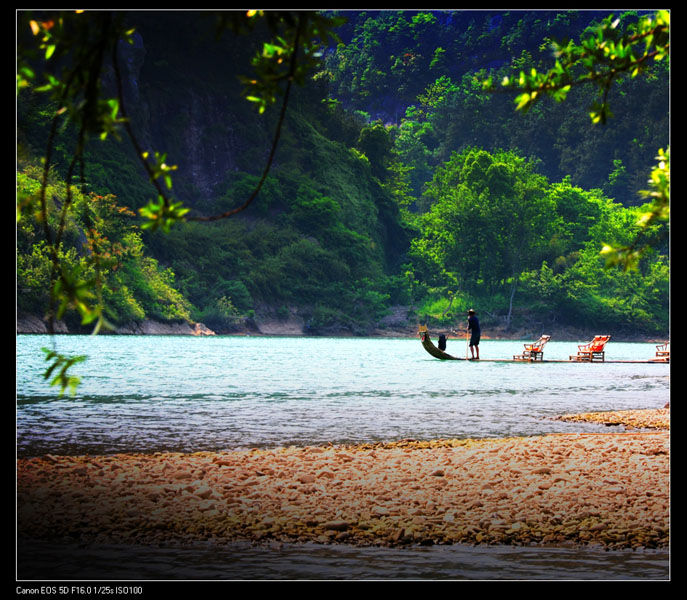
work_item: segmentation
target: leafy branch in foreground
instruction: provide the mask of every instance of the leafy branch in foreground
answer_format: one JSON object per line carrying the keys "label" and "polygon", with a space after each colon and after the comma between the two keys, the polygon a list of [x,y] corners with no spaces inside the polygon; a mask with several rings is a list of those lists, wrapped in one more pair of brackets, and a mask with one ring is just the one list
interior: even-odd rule
{"label": "leafy branch in foreground", "polygon": [[[279,94],[283,94],[282,104],[269,155],[261,177],[253,191],[242,205],[220,214],[207,217],[194,217],[187,220],[200,221],[216,221],[230,217],[246,209],[258,195],[271,169],[281,134],[291,90],[293,83],[304,85],[307,76],[319,63],[322,57],[322,46],[328,42],[330,36],[335,37],[331,30],[344,22],[341,18],[329,18],[315,12],[305,11],[294,13],[284,13],[265,11],[248,11],[245,23],[252,27],[255,17],[266,17],[274,38],[263,44],[262,51],[251,60],[256,75],[252,78],[244,77],[240,78],[246,87],[244,93],[246,99],[256,104],[261,115],[269,105],[275,103]],[[285,81],[284,91],[280,86]],[[236,20],[233,27],[236,31]]]}
{"label": "leafy branch in foreground", "polygon": [[[125,108],[122,82],[118,61],[119,42],[132,43],[134,30],[126,27],[126,12],[76,10],[64,12],[43,11],[36,13],[21,10],[18,14],[17,93],[34,85],[34,91],[48,93],[57,105],[52,121],[43,161],[43,178],[39,194],[39,212],[52,262],[48,319],[50,333],[54,333],[54,320],[72,305],[83,315],[83,325],[97,321],[93,334],[105,323],[103,315],[101,262],[96,242],[90,245],[95,278],[85,279],[78,273],[69,274],[61,263],[59,252],[67,215],[73,203],[73,179],[78,169],[82,186],[86,184],[84,150],[88,139],[93,136],[103,140],[124,128],[159,196],[139,212],[146,219],[143,228],[168,230],[175,223],[184,220],[189,210],[170,197],[174,167],[167,164],[165,154],[145,152],[138,142]],[[257,187],[244,203],[232,211],[211,217],[198,217],[193,220],[209,221],[226,218],[247,208],[257,195],[270,169],[279,139],[292,82],[304,83],[307,73],[321,58],[320,43],[326,41],[331,29],[341,22],[309,11],[284,12],[276,11],[230,11],[219,14],[221,27],[231,25],[237,33],[253,28],[258,19],[264,17],[273,36],[253,62],[256,77],[245,81],[250,89],[246,99],[257,103],[261,114],[283,92],[284,100],[268,161]],[[66,178],[66,198],[60,210],[59,227],[53,232],[49,223],[47,189],[56,141],[65,123],[74,126],[77,136]],[[117,86],[116,98],[104,98],[102,93],[104,72],[109,57]],[[66,377],[66,369],[74,363],[67,361],[55,381],[65,386],[77,381]],[[45,84],[35,84],[39,74],[45,77]],[[17,212],[20,220],[22,204],[18,201]],[[95,242],[96,236],[87,232],[89,239]],[[283,81],[287,84],[284,92],[280,91]]]}
{"label": "leafy branch in foreground", "polygon": [[43,347],[42,350],[46,355],[45,360],[52,363],[47,369],[43,376],[45,380],[49,380],[57,369],[57,373],[49,383],[54,386],[59,385],[61,389],[62,396],[68,387],[73,395],[80,381],[79,377],[68,374],[68,369],[74,365],[86,360],[86,356],[80,355],[68,357],[57,352]]}
{"label": "leafy branch in foreground", "polygon": [[[633,78],[646,71],[652,61],[660,61],[669,56],[670,44],[670,13],[666,10],[659,10],[653,16],[641,16],[635,24],[630,24],[623,34],[619,29],[620,19],[610,15],[597,26],[594,35],[587,37],[577,44],[572,41],[551,43],[556,64],[546,72],[539,72],[533,66],[529,71],[521,70],[517,77],[505,77],[501,83],[502,89],[520,92],[515,99],[516,109],[526,112],[543,96],[547,95],[558,101],[563,101],[572,87],[585,84],[595,84],[599,89],[600,100],[594,103],[590,110],[590,117],[593,123],[605,123],[612,114],[609,107],[608,94],[614,81],[623,74],[628,74]],[[485,90],[494,91],[498,89],[491,78],[482,83]]]}
{"label": "leafy branch in foreground", "polygon": [[[49,331],[53,331],[54,319],[64,312],[67,305],[75,306],[83,317],[82,324],[96,322],[96,331],[103,325],[100,283],[100,263],[97,251],[91,253],[96,276],[93,280],[85,280],[78,274],[70,274],[61,263],[59,253],[68,213],[73,205],[75,189],[73,183],[75,172],[79,168],[81,185],[85,183],[84,151],[87,140],[92,136],[104,139],[116,130],[120,122],[117,99],[106,99],[101,96],[101,81],[104,60],[111,48],[115,47],[120,39],[130,40],[131,31],[125,30],[121,16],[105,12],[94,12],[87,17],[78,13],[35,16],[28,13],[21,15],[20,23],[28,22],[34,44],[19,45],[17,81],[18,89],[29,87],[37,76],[31,62],[36,61],[44,67],[45,83],[34,90],[48,94],[58,105],[53,116],[43,162],[43,178],[39,194],[40,219],[43,224],[46,242],[52,256],[51,296],[48,314]],[[65,182],[66,194],[56,229],[52,230],[48,216],[48,200],[46,196],[53,152],[62,123],[65,119],[73,124],[77,135]]]}
{"label": "leafy branch in foreground", "polygon": [[602,253],[606,257],[608,266],[622,265],[625,270],[636,269],[640,259],[646,250],[662,239],[667,235],[667,228],[659,226],[668,224],[670,209],[669,205],[670,193],[670,154],[669,149],[665,152],[661,149],[657,158],[658,164],[652,172],[649,181],[650,189],[642,191],[641,195],[649,200],[646,211],[641,214],[637,222],[639,233],[631,245],[620,247],[616,247],[609,245],[604,246]]}
{"label": "leafy branch in foreground", "polygon": [[[526,112],[541,98],[548,95],[558,102],[564,101],[572,87],[585,84],[595,84],[599,89],[600,99],[592,105],[589,115],[593,124],[605,124],[612,115],[607,98],[614,81],[622,75],[629,75],[633,78],[645,72],[653,61],[668,59],[670,52],[670,11],[660,10],[653,15],[641,16],[635,24],[628,25],[624,33],[619,30],[621,19],[608,16],[596,27],[595,34],[582,40],[579,45],[571,41],[551,43],[556,61],[554,67],[544,73],[532,67],[529,72],[521,70],[517,78],[505,77],[501,83],[502,89],[520,92],[515,99],[516,109]],[[602,253],[607,259],[607,266],[622,265],[625,270],[635,269],[640,258],[667,233],[667,229],[655,226],[667,223],[670,215],[669,152],[659,150],[659,165],[652,172],[650,181],[651,189],[642,193],[650,201],[648,209],[637,222],[639,233],[632,244],[623,247],[603,246]],[[483,90],[497,91],[492,78],[483,81]]]}
{"label": "leafy branch in foreground", "polygon": [[333,28],[343,21],[338,18],[329,18],[310,11],[287,12],[250,10],[245,12],[220,13],[218,32],[230,27],[237,35],[253,30],[260,19],[264,19],[273,38],[263,43],[262,50],[252,60],[254,76],[240,78],[245,86],[244,95],[247,100],[255,103],[260,114],[277,101],[278,95],[283,95],[282,105],[268,158],[261,177],[253,191],[240,206],[220,214],[209,216],[186,217],[189,211],[181,202],[173,200],[159,182],[163,181],[168,191],[172,188],[171,172],[177,167],[167,165],[164,157],[155,152],[155,162],[149,162],[149,152],[144,152],[137,141],[126,113],[116,51],[111,55],[118,88],[118,104],[124,117],[124,126],[151,180],[158,192],[158,198],[139,211],[147,221],[142,228],[153,230],[161,228],[166,232],[175,223],[185,219],[191,221],[215,221],[228,218],[247,209],[260,192],[271,168],[280,138],[292,85],[305,83],[306,77],[319,62],[322,56],[321,45],[327,42]]}

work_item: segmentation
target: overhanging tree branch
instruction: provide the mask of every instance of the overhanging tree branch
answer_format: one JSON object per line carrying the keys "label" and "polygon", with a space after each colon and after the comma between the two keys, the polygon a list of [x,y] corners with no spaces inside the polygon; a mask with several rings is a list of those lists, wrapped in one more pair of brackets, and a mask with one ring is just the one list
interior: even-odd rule
{"label": "overhanging tree branch", "polygon": [[295,74],[297,62],[297,55],[303,23],[302,19],[299,15],[299,23],[295,35],[293,51],[291,56],[289,72],[286,78],[286,87],[278,121],[269,156],[261,177],[255,189],[242,205],[233,209],[217,215],[206,217],[201,216],[188,218],[189,221],[215,221],[225,219],[245,210],[253,201],[259,193],[271,169],[276,152],[285,118],[288,102]]}

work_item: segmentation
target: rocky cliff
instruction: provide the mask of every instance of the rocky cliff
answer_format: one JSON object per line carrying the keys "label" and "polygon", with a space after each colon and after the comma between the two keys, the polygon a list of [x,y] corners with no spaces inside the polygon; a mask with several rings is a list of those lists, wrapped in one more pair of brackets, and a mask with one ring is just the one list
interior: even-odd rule
{"label": "rocky cliff", "polygon": [[202,13],[159,13],[154,16],[132,12],[130,16],[136,31],[133,44],[120,44],[119,52],[126,108],[141,146],[144,150],[166,152],[170,164],[177,165],[173,194],[187,205],[196,206],[213,200],[221,183],[233,172],[259,172],[261,166],[251,149],[262,148],[265,156],[269,147],[269,131],[264,122],[240,94],[239,73],[250,68],[249,49],[245,40],[226,34],[217,39],[211,17]]}

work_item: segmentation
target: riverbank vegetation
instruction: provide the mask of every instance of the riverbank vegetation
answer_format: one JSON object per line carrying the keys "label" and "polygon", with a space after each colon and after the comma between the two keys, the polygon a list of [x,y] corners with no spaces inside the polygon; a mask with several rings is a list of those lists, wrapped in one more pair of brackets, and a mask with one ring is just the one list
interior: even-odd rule
{"label": "riverbank vegetation", "polygon": [[[542,102],[516,113],[513,95],[485,90],[485,80],[500,81],[513,71],[551,65],[551,39],[584,39],[596,34],[606,14],[582,12],[433,12],[343,12],[347,24],[337,26],[338,44],[331,40],[306,84],[292,91],[271,170],[261,184],[262,171],[277,117],[263,102],[264,114],[248,110],[235,82],[239,68],[207,50],[210,42],[201,17],[163,13],[152,20],[133,12],[131,46],[123,56],[121,80],[139,137],[169,153],[165,161],[159,154],[157,174],[175,181],[174,190],[188,210],[168,232],[149,229],[141,214],[156,214],[146,203],[155,194],[131,147],[110,137],[84,145],[85,175],[78,186],[71,182],[70,143],[79,144],[78,131],[66,127],[53,153],[46,207],[40,207],[44,149],[58,104],[41,94],[37,76],[21,78],[18,96],[18,192],[17,297],[19,313],[45,315],[52,285],[50,243],[56,244],[63,273],[57,284],[73,287],[60,315],[73,321],[119,324],[144,319],[200,321],[219,333],[235,331],[260,313],[283,319],[298,314],[309,333],[370,332],[395,307],[402,307],[408,324],[423,322],[449,327],[461,324],[468,308],[478,308],[484,326],[509,329],[564,326],[668,336],[670,268],[667,215],[658,217],[651,196],[644,196],[660,149],[669,147],[668,60],[648,60],[641,77],[617,76],[605,95],[604,123],[590,123],[589,107],[599,104],[595,87],[572,86],[564,102]],[[640,235],[645,242],[631,269],[610,265],[603,248],[634,248]],[[248,59],[256,33],[227,40],[220,49]],[[241,206],[259,184],[260,190],[250,208],[231,218],[205,222],[193,218],[227,212]],[[628,11],[613,25],[619,36],[631,33],[642,15]],[[176,48],[169,44],[169,30],[182,36]],[[661,155],[658,172],[666,173],[667,156]],[[96,312],[80,309],[79,298]],[[108,70],[102,79],[112,87]]]}

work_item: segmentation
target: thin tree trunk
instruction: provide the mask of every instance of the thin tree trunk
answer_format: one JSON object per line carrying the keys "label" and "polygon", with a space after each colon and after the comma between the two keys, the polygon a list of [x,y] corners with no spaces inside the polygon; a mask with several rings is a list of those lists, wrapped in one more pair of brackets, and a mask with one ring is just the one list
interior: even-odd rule
{"label": "thin tree trunk", "polygon": [[506,320],[506,331],[510,331],[511,317],[512,319],[513,301],[514,297],[517,287],[518,278],[513,277],[509,302],[509,308]]}
{"label": "thin tree trunk", "polygon": [[447,308],[443,311],[442,316],[442,320],[445,316],[450,310],[452,306],[453,302],[455,298],[455,294],[451,293],[449,293],[449,303]]}

